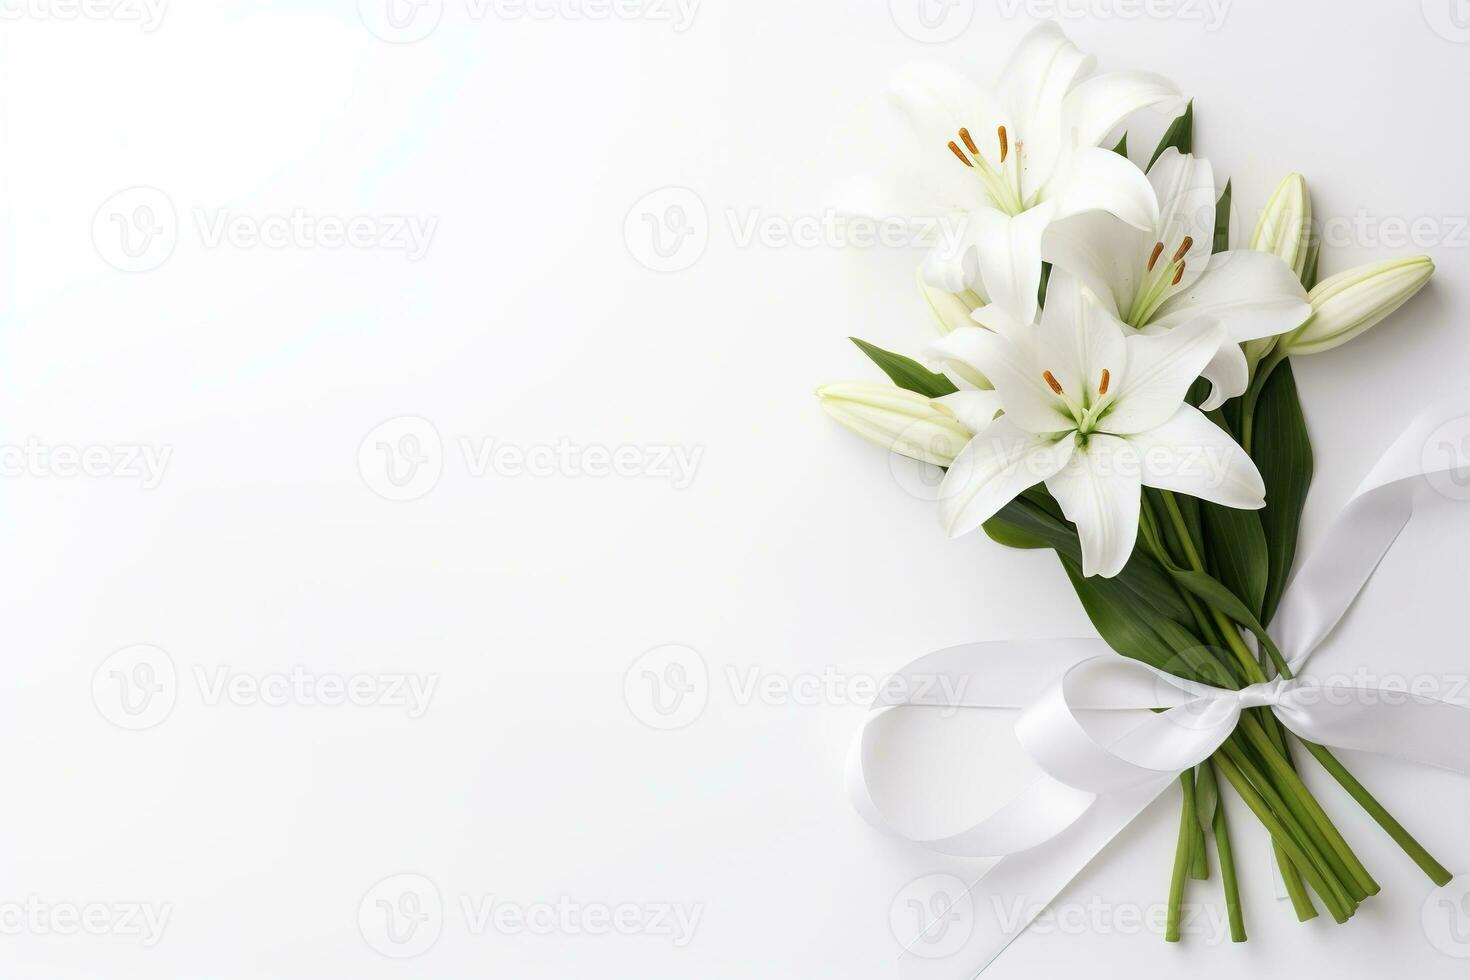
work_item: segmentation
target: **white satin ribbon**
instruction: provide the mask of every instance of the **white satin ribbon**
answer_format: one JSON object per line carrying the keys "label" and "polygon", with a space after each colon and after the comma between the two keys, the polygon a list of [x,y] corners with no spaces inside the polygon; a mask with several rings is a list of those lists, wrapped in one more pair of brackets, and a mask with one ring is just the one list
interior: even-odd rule
{"label": "white satin ribbon", "polygon": [[[891,676],[857,736],[848,763],[849,792],[855,807],[871,824],[894,834],[874,801],[869,778],[884,751],[875,719],[902,706],[1017,708],[1016,737],[1043,774],[987,818],[957,834],[915,842],[949,855],[1003,858],[969,890],[975,922],[963,949],[938,959],[905,953],[901,961],[905,980],[969,980],[981,972],[1102,849],[1186,770],[1206,759],[1232,734],[1244,708],[1268,706],[1285,726],[1307,741],[1394,756],[1470,775],[1470,707],[1370,686],[1279,679],[1235,692],[1185,680],[1117,655],[1099,638],[973,643],[928,654]],[[1451,420],[1470,417],[1470,390],[1443,400],[1417,417],[1376,464],[1287,589],[1272,632],[1295,672],[1332,631],[1414,512],[1414,490],[1429,475],[1470,468],[1466,446],[1458,442],[1427,451],[1431,434]],[[1097,724],[1096,710],[1155,709],[1121,737]]]}

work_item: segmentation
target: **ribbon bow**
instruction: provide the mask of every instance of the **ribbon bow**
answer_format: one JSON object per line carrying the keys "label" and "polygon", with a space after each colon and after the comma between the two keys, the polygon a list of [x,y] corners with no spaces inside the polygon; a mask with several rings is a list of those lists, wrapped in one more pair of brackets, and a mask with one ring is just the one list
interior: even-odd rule
{"label": "ribbon bow", "polygon": [[[976,922],[962,950],[941,960],[905,953],[901,971],[908,980],[969,980],[979,974],[1091,860],[1183,772],[1209,758],[1232,733],[1246,708],[1267,707],[1301,739],[1333,747],[1373,752],[1470,774],[1470,707],[1370,685],[1283,678],[1233,691],[1183,679],[1117,655],[1099,638],[972,643],[927,654],[889,677],[855,740],[847,771],[852,803],[871,824],[895,834],[874,801],[868,779],[883,749],[875,718],[903,706],[1018,708],[1018,742],[1043,773],[989,817],[950,837],[914,841],[936,852],[958,856],[1003,858],[969,890]],[[1406,428],[1361,484],[1312,556],[1303,563],[1282,601],[1272,632],[1294,673],[1333,630],[1414,512],[1414,488],[1426,477],[1470,466],[1465,447],[1457,442],[1433,443],[1430,437],[1448,420],[1470,415],[1470,390],[1434,405]],[[1099,712],[1135,712],[1139,721],[1119,737],[1115,725],[1100,724]],[[992,909],[1025,909],[1020,917],[985,916],[981,896],[992,899]],[[1431,448],[1449,450],[1438,461],[1429,459]]]}

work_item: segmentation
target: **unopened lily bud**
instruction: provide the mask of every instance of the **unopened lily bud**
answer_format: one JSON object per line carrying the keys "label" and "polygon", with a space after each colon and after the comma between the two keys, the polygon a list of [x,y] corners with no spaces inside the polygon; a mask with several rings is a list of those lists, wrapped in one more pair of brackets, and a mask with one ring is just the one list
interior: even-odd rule
{"label": "unopened lily bud", "polygon": [[924,396],[890,384],[862,383],[830,383],[817,389],[817,394],[824,409],[842,424],[867,439],[896,453],[939,466],[949,466],[971,438],[971,431],[958,422],[950,410]]}
{"label": "unopened lily bud", "polygon": [[1311,234],[1311,206],[1305,179],[1299,174],[1293,173],[1284,178],[1274,191],[1261,214],[1250,241],[1250,248],[1271,253],[1281,257],[1300,279],[1306,266]]}
{"label": "unopened lily bud", "polygon": [[952,292],[932,286],[925,281],[921,268],[917,278],[919,291],[935,318],[942,333],[948,333],[960,327],[976,325],[971,318],[972,311],[988,303],[986,298],[972,289],[966,289],[960,292]]}
{"label": "unopened lily bud", "polygon": [[1434,264],[1428,256],[1415,256],[1361,266],[1323,280],[1309,292],[1308,299],[1315,312],[1302,326],[1280,342],[1287,355],[1311,354],[1331,349],[1344,343],[1375,325],[1403,304],[1426,284],[1434,271]]}

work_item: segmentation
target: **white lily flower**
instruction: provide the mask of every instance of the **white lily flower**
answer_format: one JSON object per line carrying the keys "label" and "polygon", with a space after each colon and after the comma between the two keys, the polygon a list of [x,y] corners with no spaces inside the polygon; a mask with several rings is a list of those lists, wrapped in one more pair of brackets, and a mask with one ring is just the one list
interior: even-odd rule
{"label": "white lily flower", "polygon": [[1239,344],[1291,331],[1312,315],[1306,293],[1293,269],[1275,254],[1250,250],[1229,250],[1212,255],[1217,197],[1210,162],[1169,148],[1158,159],[1147,175],[1160,218],[1142,231],[1105,214],[1085,214],[1052,224],[1043,242],[1043,256],[1057,268],[1067,270],[1130,327],[1148,333],[1159,332],[1207,315],[1221,323],[1227,338],[1203,373],[1214,389],[1203,407],[1208,411],[1246,390],[1249,368]]}
{"label": "white lily flower", "polygon": [[1375,325],[1393,312],[1427,284],[1436,267],[1428,256],[1416,256],[1359,266],[1328,278],[1317,284],[1309,295],[1314,315],[1301,328],[1279,343],[1286,356],[1318,353],[1339,346]]}
{"label": "white lily flower", "polygon": [[[828,384],[816,389],[823,408],[842,424],[870,441],[899,454],[939,466],[949,466],[972,437],[973,431],[956,419],[956,412],[944,405],[942,399],[934,400],[891,384],[853,382]],[[992,401],[991,416],[998,410],[998,401]]]}
{"label": "white lily flower", "polygon": [[940,487],[941,518],[951,536],[974,530],[1027,488],[1043,481],[1079,532],[1085,575],[1115,576],[1129,560],[1137,535],[1142,485],[1176,491],[1239,509],[1264,507],[1264,483],[1252,460],[1233,439],[1185,400],[1186,392],[1224,340],[1224,329],[1210,318],[1199,318],[1152,336],[1130,330],[1068,274],[1057,270],[1052,276],[1040,325],[1005,335],[978,327],[966,328],[964,342],[975,367],[994,383],[996,392],[960,392],[970,399],[996,394],[1005,412],[976,435],[956,458]]}
{"label": "white lily flower", "polygon": [[1177,88],[1158,75],[1132,71],[1092,74],[1093,59],[1074,46],[1054,23],[1043,23],[1024,36],[1003,73],[997,105],[966,78],[940,64],[918,64],[901,71],[892,86],[893,131],[878,135],[882,174],[848,191],[847,208],[880,218],[904,214],[937,221],[941,239],[923,265],[927,284],[954,294],[968,289],[1006,307],[1027,323],[1034,317],[1040,281],[1042,232],[1053,219],[1102,209],[1131,225],[1146,229],[1156,223],[1157,207],[1143,175],[1128,159],[1097,146],[1117,124],[1140,108],[1181,103]]}

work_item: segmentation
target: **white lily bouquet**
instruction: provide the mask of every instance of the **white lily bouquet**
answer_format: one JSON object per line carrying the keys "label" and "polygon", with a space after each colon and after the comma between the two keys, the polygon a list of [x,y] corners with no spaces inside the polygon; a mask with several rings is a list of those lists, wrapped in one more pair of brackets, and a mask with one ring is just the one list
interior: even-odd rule
{"label": "white lily bouquet", "polygon": [[[923,261],[918,284],[941,332],[917,360],[855,341],[893,383],[838,383],[819,388],[820,403],[844,425],[891,451],[946,469],[938,490],[939,519],[952,536],[980,529],[1001,546],[1054,549],[1105,646],[1093,643],[977,644],[932,654],[904,671],[961,675],[970,693],[946,704],[1022,708],[1017,737],[1046,775],[982,824],[928,846],[952,854],[1009,856],[975,888],[1044,904],[1124,825],[1176,780],[1183,792],[1165,938],[1176,941],[1186,881],[1210,877],[1210,837],[1234,940],[1246,938],[1222,796],[1227,785],[1265,827],[1297,917],[1347,920],[1379,887],[1297,772],[1299,764],[1321,764],[1436,884],[1452,877],[1323,745],[1373,749],[1469,772],[1465,710],[1424,698],[1411,719],[1362,698],[1316,699],[1295,673],[1333,627],[1411,511],[1409,484],[1424,475],[1417,452],[1407,465],[1390,454],[1356,497],[1328,544],[1288,588],[1313,457],[1290,359],[1331,350],[1380,322],[1424,285],[1434,269],[1428,257],[1393,259],[1320,280],[1306,183],[1291,174],[1268,200],[1246,247],[1229,243],[1230,183],[1218,188],[1210,162],[1193,154],[1193,107],[1167,79],[1139,71],[1102,72],[1052,24],[1042,24],[1019,43],[994,100],[945,67],[925,64],[902,71],[891,90],[895,130],[881,143],[893,153],[862,186],[867,214],[937,217],[954,232]],[[1134,111],[1181,112],[1142,168],[1129,158],[1126,139],[1103,146]],[[981,933],[951,975],[972,976],[1014,936],[997,928]],[[1122,737],[1099,735],[1083,708],[1139,709],[1144,721]],[[864,783],[873,733],[865,727],[853,770],[859,807],[882,823]],[[894,695],[874,707],[924,703]]]}

